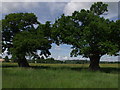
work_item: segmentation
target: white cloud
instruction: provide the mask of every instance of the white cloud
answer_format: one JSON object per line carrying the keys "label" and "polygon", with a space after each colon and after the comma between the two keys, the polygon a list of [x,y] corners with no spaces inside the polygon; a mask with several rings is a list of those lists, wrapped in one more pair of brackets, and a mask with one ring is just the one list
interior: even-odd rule
{"label": "white cloud", "polygon": [[118,16],[118,3],[116,2],[109,2],[107,3],[108,5],[108,15],[104,16],[106,18],[111,19],[115,17],[117,18]]}
{"label": "white cloud", "polygon": [[[81,2],[80,1],[78,2],[74,1],[76,0],[71,0],[71,1],[64,3],[66,2],[62,3],[56,3],[57,1],[53,3],[54,2],[48,3],[47,2],[47,6],[50,11],[50,13],[48,14],[53,15],[56,13],[57,14],[61,14],[59,13],[60,9],[62,11],[61,9],[63,9],[63,13],[66,15],[71,15],[74,11],[78,10],[76,11],[80,11],[82,9],[89,9],[91,5],[93,2],[83,2],[85,1]],[[20,10],[21,12],[21,7],[23,12],[24,12],[31,8],[33,11],[33,9],[37,10],[34,8],[44,8],[40,6],[39,3],[30,2],[33,0],[21,0],[24,2],[20,3],[22,2],[16,2],[16,3],[13,1],[17,1],[16,0],[12,0],[13,2],[3,2],[1,7],[1,3],[0,5],[0,9],[2,7],[2,11],[0,10],[0,12],[7,14],[15,11],[15,10],[19,12]],[[117,17],[118,13],[118,4],[113,2],[109,2],[108,5],[109,3],[108,11],[109,9],[109,15],[104,16],[104,17],[109,18]]]}
{"label": "white cloud", "polygon": [[66,55],[65,57],[64,55],[63,60],[68,60],[69,59]]}
{"label": "white cloud", "polygon": [[61,60],[61,56],[56,57],[58,58],[54,58],[57,60]]}
{"label": "white cloud", "polygon": [[67,15],[73,15],[71,14],[75,11],[80,11],[82,9],[89,9],[92,3],[91,2],[87,3],[89,2],[74,2],[72,1],[68,3],[64,9],[64,14]]}
{"label": "white cloud", "polygon": [[90,60],[87,58],[83,58],[82,56],[74,57],[66,56],[62,55],[60,55],[54,58],[57,60]]}
{"label": "white cloud", "polygon": [[103,56],[102,56],[100,61],[118,61],[118,57],[120,56],[113,56],[105,55]]}
{"label": "white cloud", "polygon": [[49,2],[3,2],[2,5],[3,3],[2,11],[1,10],[0,12],[2,12],[2,15],[4,16],[10,13],[21,13],[19,12],[27,13],[25,12],[31,13],[31,12],[36,14],[36,15],[38,18],[40,22],[45,23],[45,21],[49,21],[54,22],[54,20],[60,16],[63,12],[62,13],[64,6],[67,4],[63,3]]}
{"label": "white cloud", "polygon": [[59,56],[54,59],[58,60],[69,60],[69,57],[67,56]]}
{"label": "white cloud", "polygon": [[[62,55],[57,57],[54,59],[59,60],[89,60],[89,58],[83,58],[82,56],[74,57],[64,56]],[[115,56],[117,57],[113,56],[105,55],[101,57],[100,61],[109,61],[107,62],[111,61],[115,62],[113,61],[119,61],[118,58],[120,58],[119,56]]]}
{"label": "white cloud", "polygon": [[[67,4],[64,9],[65,10],[63,10],[65,15],[73,15],[71,14],[75,11],[81,11],[79,10],[84,9],[89,10],[91,6],[94,2],[75,2],[75,0],[72,0],[68,3]],[[108,6],[108,15],[104,15],[105,18],[111,19],[118,16],[118,2],[107,2]]]}

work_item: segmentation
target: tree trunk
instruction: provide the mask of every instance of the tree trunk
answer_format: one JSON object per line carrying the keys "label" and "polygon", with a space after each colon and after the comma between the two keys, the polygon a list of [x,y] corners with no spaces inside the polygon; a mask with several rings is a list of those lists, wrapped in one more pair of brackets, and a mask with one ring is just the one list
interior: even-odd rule
{"label": "tree trunk", "polygon": [[18,60],[18,66],[21,67],[29,67],[29,65],[26,59],[24,58],[22,58]]}
{"label": "tree trunk", "polygon": [[90,57],[88,58],[90,58],[90,62],[89,69],[94,71],[99,70],[100,70],[99,62],[100,60],[100,56],[98,55],[94,55]]}

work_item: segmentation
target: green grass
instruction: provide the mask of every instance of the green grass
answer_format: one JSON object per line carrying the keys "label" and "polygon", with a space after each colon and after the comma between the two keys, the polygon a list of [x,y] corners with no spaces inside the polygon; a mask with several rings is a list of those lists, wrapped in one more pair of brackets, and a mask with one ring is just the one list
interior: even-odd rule
{"label": "green grass", "polygon": [[[93,72],[89,71],[86,69],[88,65],[72,64],[68,65],[70,64],[30,64],[33,66],[38,66],[38,68],[28,68],[10,67],[5,67],[1,70],[3,70],[3,78],[2,82],[3,88],[118,88],[118,71],[110,71],[109,73],[97,71],[98,72]],[[117,65],[113,64],[106,64],[106,67],[104,65],[101,67],[107,68],[108,65],[110,67],[107,69],[114,68],[118,68]],[[3,66],[9,65],[10,66],[15,66],[18,64],[12,64],[4,63]],[[83,68],[84,66],[84,69],[78,69],[82,67]],[[113,67],[110,66],[113,65]]]}

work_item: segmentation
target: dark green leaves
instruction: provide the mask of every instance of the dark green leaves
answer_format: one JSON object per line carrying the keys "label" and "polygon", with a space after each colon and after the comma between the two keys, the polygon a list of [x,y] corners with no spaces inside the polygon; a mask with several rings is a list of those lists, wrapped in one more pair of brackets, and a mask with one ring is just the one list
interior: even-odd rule
{"label": "dark green leaves", "polygon": [[[10,14],[5,16],[5,19],[2,20],[3,28],[1,29],[3,29],[2,33],[3,37],[2,40],[3,38],[3,53],[4,51],[7,47],[9,52],[11,51],[13,53],[11,53],[13,57],[20,58],[20,57],[25,58],[25,56],[29,54],[30,55],[34,55],[32,56],[36,55],[37,50],[41,50],[41,54],[39,55],[43,55],[47,57],[50,55],[49,48],[50,50],[52,41],[50,40],[51,34],[51,26],[50,22],[47,21],[46,24],[40,24],[37,20],[36,14],[35,16],[34,13],[12,13]],[[38,25],[37,29],[33,26],[36,24]],[[9,50],[10,48],[10,51]]]}
{"label": "dark green leaves", "polygon": [[108,11],[107,8],[108,4],[103,4],[102,2],[99,2],[95,3],[91,6],[90,11],[91,11],[96,15],[100,15]]}
{"label": "dark green leaves", "polygon": [[33,54],[31,53],[36,52],[36,50],[41,50],[41,55],[43,55],[44,54],[47,58],[50,54],[50,52],[48,51],[51,47],[51,43],[48,39],[44,37],[44,33],[42,31],[38,30],[32,32],[24,31],[20,33],[16,34],[13,40],[13,45],[14,45],[12,49],[11,50],[12,53],[16,55],[17,55],[21,54],[25,56],[26,55],[28,54],[26,53],[30,53]]}
{"label": "dark green leaves", "polygon": [[[3,36],[2,41],[7,42],[5,43],[6,45],[9,41],[12,45],[12,41],[15,34],[25,30],[26,31],[31,30],[33,28],[34,29],[33,25],[36,24],[40,23],[37,21],[37,17],[32,13],[12,13],[7,15],[6,14],[5,19],[2,20],[2,38]],[[7,47],[6,47],[4,48],[9,48]]]}

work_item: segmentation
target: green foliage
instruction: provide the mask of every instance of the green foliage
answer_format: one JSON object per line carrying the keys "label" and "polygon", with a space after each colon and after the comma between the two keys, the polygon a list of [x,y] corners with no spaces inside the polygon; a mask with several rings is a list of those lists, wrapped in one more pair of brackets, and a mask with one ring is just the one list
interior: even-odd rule
{"label": "green foliage", "polygon": [[120,50],[120,39],[119,41],[120,37],[120,20],[115,21],[117,22],[112,22],[111,25],[111,31],[110,40],[118,45],[118,46]]}
{"label": "green foliage", "polygon": [[[41,50],[41,51],[40,55],[45,55],[43,56],[47,57],[52,54],[49,51],[49,50],[51,47],[52,40],[51,42],[50,37],[51,32],[50,34],[51,27],[50,22],[47,21],[45,24],[41,24],[37,21],[37,17],[33,14],[35,13],[12,13],[10,14],[5,16],[5,19],[2,20],[3,28],[2,35],[3,33],[3,53],[5,49],[8,48],[9,54],[11,54],[15,61],[20,62],[20,63],[25,62],[25,56],[34,56],[34,58],[39,58],[39,57],[36,52],[38,51],[36,50]],[[36,29],[34,26],[36,23],[38,26]]]}
{"label": "green foliage", "polygon": [[17,63],[18,61],[16,56],[14,54],[11,58],[11,62]]}
{"label": "green foliage", "polygon": [[[53,25],[52,36],[54,40],[55,43],[59,45],[60,44],[68,44],[73,46],[72,49],[71,56],[75,56],[82,55],[85,57],[89,57],[94,56],[96,55],[101,57],[103,55],[107,54],[112,55],[116,55],[117,51],[118,53],[120,49],[119,46],[120,46],[119,43],[120,40],[118,40],[119,36],[120,36],[119,21],[114,22],[99,16],[97,15],[103,14],[106,10],[107,12],[107,4],[103,4],[102,2],[97,2],[99,3],[94,3],[91,7],[91,11],[82,9],[81,11],[76,11],[71,15],[73,16],[65,16],[64,14],[58,19],[57,19]],[[114,38],[112,36],[113,34]],[[93,12],[94,10],[94,14]],[[118,27],[118,31],[117,29]]]}
{"label": "green foliage", "polygon": [[51,29],[52,29],[51,25],[49,21],[48,21],[44,24],[39,24],[38,28],[36,29],[43,31],[45,38],[46,38],[50,39],[51,37]]}
{"label": "green foliage", "polygon": [[2,35],[3,39],[2,37],[3,45],[3,52],[7,47],[9,52],[9,48],[10,48],[14,45],[12,43],[14,35],[17,33],[21,32],[22,31],[27,31],[31,30],[32,27],[34,30],[34,26],[32,25],[40,23],[37,21],[37,17],[32,13],[13,13],[6,15],[4,19],[2,21]]}
{"label": "green foliage", "polygon": [[41,50],[40,56],[41,55],[45,55],[47,58],[50,54],[49,50],[51,47],[51,42],[46,38],[44,36],[43,32],[40,30],[37,30],[33,31],[29,31],[31,32],[25,31],[24,31],[20,33],[16,34],[13,40],[13,45],[14,45],[12,49],[11,47],[11,50],[12,54],[18,57],[25,57],[27,54],[28,53],[32,54],[34,57],[34,55],[36,51],[37,50]]}
{"label": "green foliage", "polygon": [[86,60],[65,60],[65,62],[63,63],[68,64],[85,64],[90,62]]}
{"label": "green foliage", "polygon": [[98,3],[94,3],[91,7],[90,9],[94,14],[98,15],[105,14],[103,13],[108,11],[107,8],[108,4],[104,4],[103,2],[96,2]]}

